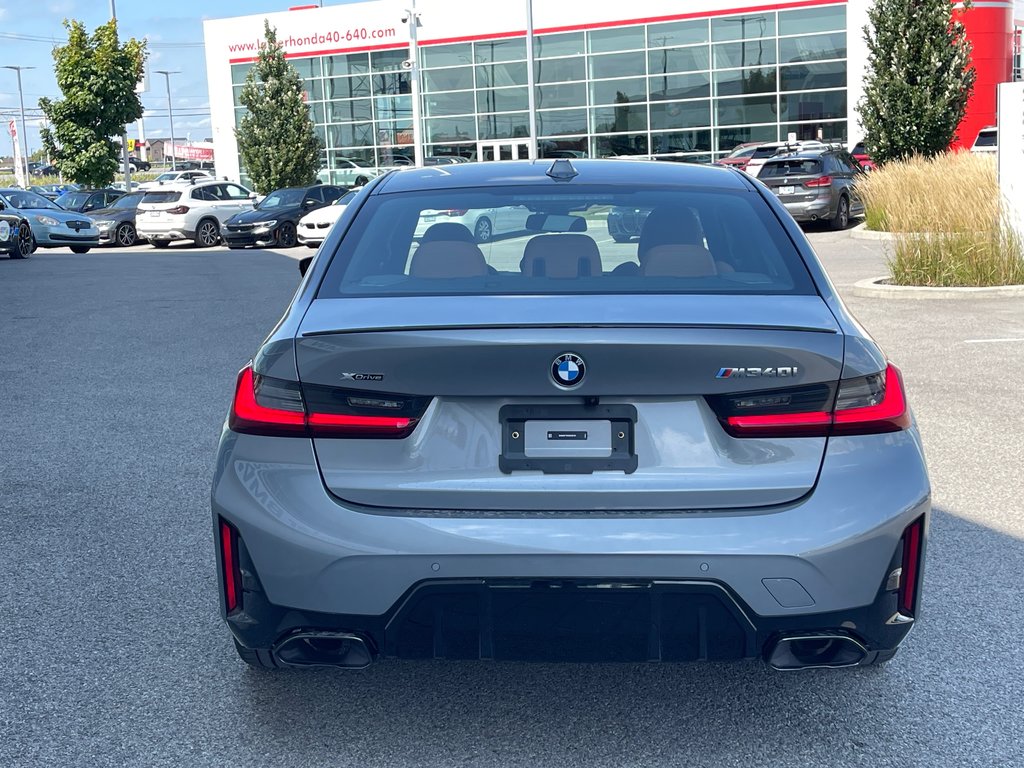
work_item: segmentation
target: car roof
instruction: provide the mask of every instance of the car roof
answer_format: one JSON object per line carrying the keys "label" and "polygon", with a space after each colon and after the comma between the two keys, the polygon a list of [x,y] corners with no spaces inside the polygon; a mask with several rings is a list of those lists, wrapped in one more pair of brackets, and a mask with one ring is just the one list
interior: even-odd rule
{"label": "car roof", "polygon": [[[445,188],[452,189],[470,187],[535,185],[539,184],[660,185],[707,187],[742,190],[751,188],[740,173],[729,168],[718,166],[638,160],[589,159],[534,161],[506,161],[451,164],[443,167],[403,168],[390,172],[383,183],[374,189],[374,193],[386,194],[409,191],[424,191]],[[570,163],[578,174],[570,180],[553,179],[545,175],[555,162]]]}
{"label": "car roof", "polygon": [[784,162],[794,160],[814,159],[815,160],[820,159],[824,155],[834,152],[834,150],[806,150],[780,155],[766,159],[765,164]]}

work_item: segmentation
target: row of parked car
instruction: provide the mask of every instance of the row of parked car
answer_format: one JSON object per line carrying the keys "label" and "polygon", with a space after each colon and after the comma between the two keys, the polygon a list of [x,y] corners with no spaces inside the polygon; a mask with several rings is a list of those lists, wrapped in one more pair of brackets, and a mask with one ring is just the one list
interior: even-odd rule
{"label": "row of parked car", "polygon": [[356,193],[343,186],[321,184],[276,190],[261,199],[245,186],[197,172],[186,172],[173,179],[147,183],[127,193],[116,189],[75,189],[51,200],[33,191],[18,188],[0,189],[0,211],[18,242],[16,258],[29,255],[37,248],[69,247],[74,253],[85,253],[101,244],[130,247],[144,241],[159,249],[177,241],[190,241],[206,248],[220,243],[234,249],[250,246],[286,248],[301,244],[316,248]]}

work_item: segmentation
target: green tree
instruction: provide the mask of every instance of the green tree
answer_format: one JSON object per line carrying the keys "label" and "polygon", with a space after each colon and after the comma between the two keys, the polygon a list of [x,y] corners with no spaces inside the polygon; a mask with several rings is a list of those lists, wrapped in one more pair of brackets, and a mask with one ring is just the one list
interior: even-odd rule
{"label": "green tree", "polygon": [[[975,83],[975,72],[970,63],[971,45],[966,38],[963,25],[952,17],[953,5],[947,0],[875,0],[869,12],[869,25],[863,30],[869,53],[865,92],[859,106],[867,147],[875,160],[882,162],[916,155],[933,156],[946,150],[954,139]],[[964,5],[964,12],[970,12],[969,2]]]}
{"label": "green tree", "polygon": [[51,127],[40,130],[43,144],[51,159],[64,176],[84,185],[101,187],[111,183],[118,169],[120,154],[120,137],[125,125],[140,119],[144,110],[135,88],[142,75],[146,54],[144,42],[131,39],[122,44],[118,37],[116,22],[111,21],[101,26],[90,36],[81,22],[65,20],[64,25],[68,33],[68,43],[53,49],[56,80],[64,99],[41,98],[39,104]]}
{"label": "green tree", "polygon": [[282,187],[307,185],[314,182],[319,166],[321,142],[316,132],[303,96],[302,80],[294,67],[285,59],[282,46],[277,42],[276,33],[265,20],[265,41],[239,95],[239,101],[247,110],[235,132],[242,164],[257,192],[265,194]]}

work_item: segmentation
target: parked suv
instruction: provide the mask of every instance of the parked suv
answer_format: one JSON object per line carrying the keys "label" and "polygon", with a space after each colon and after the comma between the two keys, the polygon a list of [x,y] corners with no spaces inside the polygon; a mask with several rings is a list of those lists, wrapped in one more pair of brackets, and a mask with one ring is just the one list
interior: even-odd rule
{"label": "parked suv", "polygon": [[767,160],[757,178],[776,194],[793,217],[798,221],[827,220],[833,229],[845,229],[852,217],[862,215],[864,207],[856,191],[856,182],[866,172],[848,151],[832,149],[824,151],[806,151]]}
{"label": "parked suv", "polygon": [[230,182],[211,180],[189,184],[174,184],[161,189],[147,191],[137,210],[136,225],[138,236],[149,241],[155,247],[166,247],[171,241],[190,240],[197,246],[208,247],[216,245],[220,240],[220,230],[225,221],[239,212],[252,209],[253,203],[250,190]]}

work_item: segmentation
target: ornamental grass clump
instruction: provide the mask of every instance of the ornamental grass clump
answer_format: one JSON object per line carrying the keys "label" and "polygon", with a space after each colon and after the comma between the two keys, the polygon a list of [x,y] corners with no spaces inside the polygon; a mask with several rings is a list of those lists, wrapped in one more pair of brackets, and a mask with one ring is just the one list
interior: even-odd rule
{"label": "ornamental grass clump", "polygon": [[889,264],[892,282],[899,285],[938,286],[982,286],[1024,284],[1024,244],[1020,233],[1011,225],[1011,216],[999,192],[995,163],[992,157],[964,152],[949,152],[930,158],[916,157],[901,161],[894,161],[869,174],[858,186],[865,202],[867,228],[892,232],[895,236],[893,252]]}

